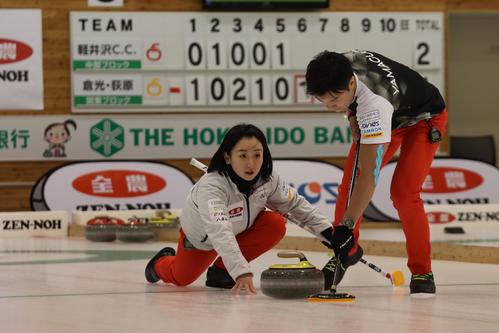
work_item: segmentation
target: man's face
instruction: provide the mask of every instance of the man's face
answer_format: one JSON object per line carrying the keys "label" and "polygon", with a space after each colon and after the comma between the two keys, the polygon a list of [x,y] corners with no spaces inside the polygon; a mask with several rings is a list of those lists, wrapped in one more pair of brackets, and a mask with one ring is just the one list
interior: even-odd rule
{"label": "man's face", "polygon": [[330,91],[322,95],[316,97],[316,99],[326,106],[328,110],[339,113],[347,111],[349,106],[352,102],[354,98],[355,90],[355,80],[353,77],[350,82],[347,90],[343,90],[338,92],[334,92]]}

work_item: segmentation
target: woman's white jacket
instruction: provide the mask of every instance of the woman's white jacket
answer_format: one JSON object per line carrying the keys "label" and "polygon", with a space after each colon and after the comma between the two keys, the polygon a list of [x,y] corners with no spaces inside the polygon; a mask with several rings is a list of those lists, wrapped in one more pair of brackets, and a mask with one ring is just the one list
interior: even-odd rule
{"label": "woman's white jacket", "polygon": [[300,195],[274,172],[267,183],[260,181],[255,184],[254,189],[248,197],[240,192],[228,175],[221,175],[217,172],[210,172],[201,177],[191,190],[186,200],[180,220],[181,226],[188,240],[196,249],[205,250],[215,250],[222,259],[227,270],[234,279],[246,273],[251,273],[250,265],[241,253],[235,236],[252,227],[258,214],[267,208],[271,210],[282,214],[297,222],[320,238],[320,233],[331,226],[331,222],[324,216],[302,196]]}

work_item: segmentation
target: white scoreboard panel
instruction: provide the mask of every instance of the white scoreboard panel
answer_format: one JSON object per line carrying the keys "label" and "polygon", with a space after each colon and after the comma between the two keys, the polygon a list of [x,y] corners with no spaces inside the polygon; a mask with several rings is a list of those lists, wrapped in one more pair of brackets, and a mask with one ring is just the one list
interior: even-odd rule
{"label": "white scoreboard panel", "polygon": [[255,111],[259,112],[324,111],[323,107],[305,94],[304,75],[307,64],[315,55],[324,50],[343,52],[353,49],[364,49],[378,52],[416,69],[444,93],[444,47],[443,14],[424,12],[303,12],[264,12],[72,12],[70,17],[71,45],[72,112],[244,112]]}

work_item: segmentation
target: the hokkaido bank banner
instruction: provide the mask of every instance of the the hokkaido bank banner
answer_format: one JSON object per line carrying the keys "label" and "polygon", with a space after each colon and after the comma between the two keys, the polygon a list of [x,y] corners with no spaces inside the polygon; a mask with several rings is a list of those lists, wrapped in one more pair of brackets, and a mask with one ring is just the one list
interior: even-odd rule
{"label": "the hokkaido bank banner", "polygon": [[35,9],[24,10],[4,9],[0,9],[0,110],[14,110],[18,109],[33,110],[43,110],[43,76],[42,53],[42,29],[41,10]]}
{"label": "the hokkaido bank banner", "polygon": [[0,154],[3,161],[40,160],[85,160],[108,159],[173,159],[210,158],[218,148],[226,132],[233,126],[240,123],[250,123],[259,127],[265,134],[273,157],[288,158],[321,157],[345,157],[351,144],[351,136],[347,121],[340,115],[331,113],[289,114],[253,114],[174,115],[170,114],[140,115],[130,115],[96,116],[84,115],[52,116],[5,116],[0,123]]}

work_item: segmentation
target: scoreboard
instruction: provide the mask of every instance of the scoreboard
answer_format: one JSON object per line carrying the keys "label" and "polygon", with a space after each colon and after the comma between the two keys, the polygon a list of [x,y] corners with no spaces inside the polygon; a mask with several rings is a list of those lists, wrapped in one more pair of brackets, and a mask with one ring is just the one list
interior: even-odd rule
{"label": "scoreboard", "polygon": [[343,52],[353,49],[364,49],[378,52],[415,69],[444,92],[444,45],[443,14],[421,12],[220,12],[72,12],[70,17],[71,33],[71,56],[72,112],[269,112],[324,111],[322,106],[305,93],[305,72],[307,64],[315,55],[324,50]]}

